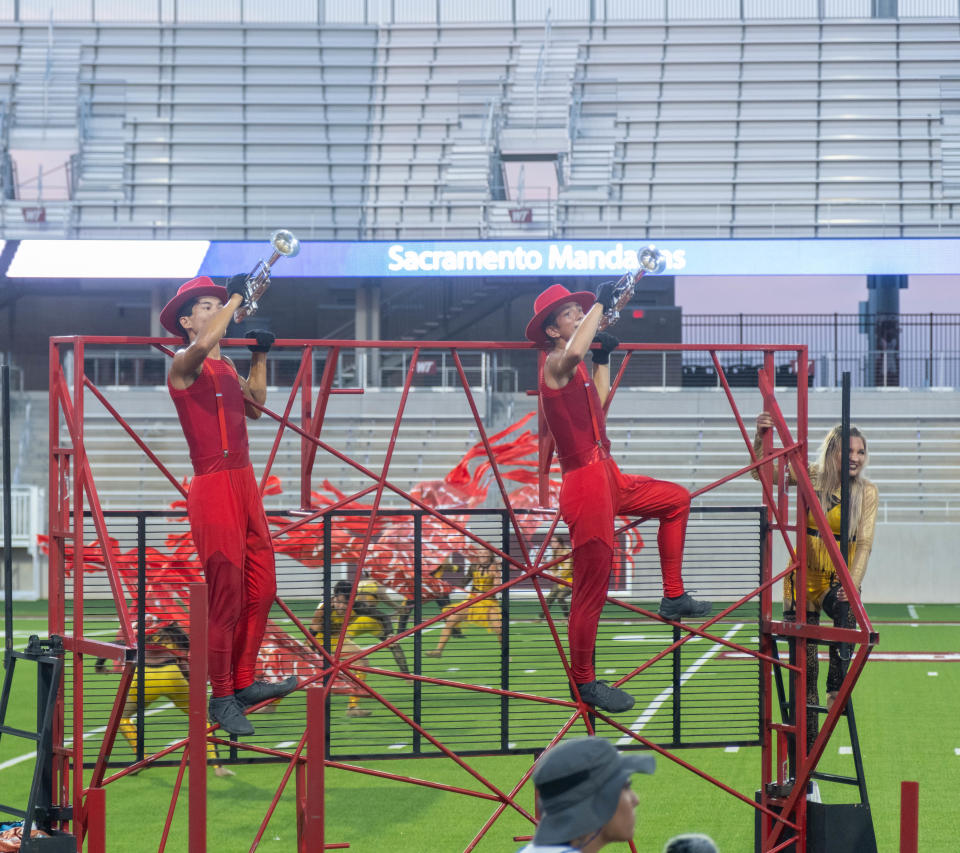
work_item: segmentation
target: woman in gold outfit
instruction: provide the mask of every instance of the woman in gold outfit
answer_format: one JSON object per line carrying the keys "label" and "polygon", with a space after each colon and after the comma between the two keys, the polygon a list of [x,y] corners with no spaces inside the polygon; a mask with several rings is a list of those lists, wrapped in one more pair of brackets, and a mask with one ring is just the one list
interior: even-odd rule
{"label": "woman in gold outfit", "polygon": [[[850,482],[849,536],[847,562],[852,579],[859,592],[865,574],[873,542],[878,503],[878,488],[863,475],[868,459],[866,437],[855,427],[851,425],[846,467]],[[837,579],[834,567],[812,514],[807,512],[807,577],[806,606],[808,623],[819,624],[821,609],[833,618],[838,603],[848,600]],[[810,477],[834,537],[839,541],[841,526],[840,493],[844,456],[841,451],[842,435],[841,426],[837,425],[828,432],[819,449],[817,462],[808,467]],[[838,644],[830,644],[827,683],[827,708],[833,704],[843,678],[843,671]],[[817,643],[807,642],[807,705],[819,705]],[[796,618],[795,574],[790,574],[784,581],[784,620],[789,621]],[[774,426],[769,412],[758,414],[754,445],[755,453],[760,456],[764,434]],[[819,721],[817,713],[807,713],[807,740],[809,748],[818,733]],[[855,627],[855,621],[848,610],[846,627]],[[790,471],[789,482],[795,485],[795,479]]]}

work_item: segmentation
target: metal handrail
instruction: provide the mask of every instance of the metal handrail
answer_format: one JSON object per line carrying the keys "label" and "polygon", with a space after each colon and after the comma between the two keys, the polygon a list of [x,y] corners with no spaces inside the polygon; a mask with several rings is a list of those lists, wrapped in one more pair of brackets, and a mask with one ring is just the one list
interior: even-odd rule
{"label": "metal handrail", "polygon": [[539,95],[543,77],[546,55],[549,50],[552,29],[551,18],[551,9],[547,8],[544,27],[544,40],[539,49],[537,64],[535,75],[533,110],[533,124],[535,128],[538,123]]}

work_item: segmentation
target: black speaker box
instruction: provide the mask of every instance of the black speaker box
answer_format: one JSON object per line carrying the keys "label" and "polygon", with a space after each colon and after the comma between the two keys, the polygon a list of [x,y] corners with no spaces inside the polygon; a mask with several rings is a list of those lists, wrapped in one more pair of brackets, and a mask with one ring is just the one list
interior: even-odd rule
{"label": "black speaker box", "polygon": [[807,802],[808,836],[807,853],[878,853],[870,806],[861,804],[830,804]]}
{"label": "black speaker box", "polygon": [[[807,853],[878,853],[870,808],[861,804],[821,804],[807,801]],[[760,853],[762,840],[760,836],[760,811],[755,812],[755,853]],[[786,840],[794,835],[790,829],[783,829],[778,843]],[[795,845],[787,845],[784,853],[799,853]],[[759,791],[755,799],[759,803]]]}

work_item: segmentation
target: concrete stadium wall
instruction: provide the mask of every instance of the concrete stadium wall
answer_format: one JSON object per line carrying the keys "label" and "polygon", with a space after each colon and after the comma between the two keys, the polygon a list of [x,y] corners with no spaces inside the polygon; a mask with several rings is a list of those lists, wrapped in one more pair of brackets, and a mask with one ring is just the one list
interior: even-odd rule
{"label": "concrete stadium wall", "polygon": [[[960,603],[960,575],[958,562],[960,551],[960,524],[886,522],[878,521],[874,544],[862,590],[864,603]],[[787,565],[787,551],[780,545],[775,551],[775,568]]]}

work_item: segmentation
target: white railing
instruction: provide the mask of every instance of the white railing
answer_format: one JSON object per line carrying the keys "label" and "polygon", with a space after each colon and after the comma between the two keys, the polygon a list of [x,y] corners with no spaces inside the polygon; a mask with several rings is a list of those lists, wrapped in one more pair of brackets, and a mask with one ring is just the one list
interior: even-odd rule
{"label": "white railing", "polygon": [[[12,545],[16,548],[25,548],[32,554],[38,546],[37,536],[42,532],[42,504],[43,490],[35,486],[13,486],[11,511],[12,517]],[[4,531],[3,514],[0,512],[0,539],[2,539]],[[0,507],[3,499],[0,494]]]}
{"label": "white railing", "polygon": [[[554,187],[535,203],[532,223],[497,222],[503,210],[503,200],[405,198],[401,215],[379,213],[380,202],[364,203],[358,215],[356,203],[318,202],[307,212],[292,214],[281,205],[237,202],[231,219],[210,220],[204,203],[170,205],[139,197],[135,188],[129,200],[59,200],[47,203],[46,222],[38,226],[29,221],[37,202],[6,202],[0,228],[53,228],[54,213],[59,218],[55,225],[71,238],[102,237],[102,224],[98,219],[88,227],[85,215],[108,208],[115,217],[110,227],[116,238],[150,236],[154,239],[171,239],[185,230],[198,229],[214,240],[259,239],[281,218],[304,240],[478,239],[484,237],[492,226],[510,227],[517,236],[527,233],[532,225],[545,228],[547,238],[559,239],[618,238],[629,232],[639,239],[801,237],[902,237],[908,227],[912,236],[929,237],[954,236],[960,232],[960,213],[955,205],[939,200],[916,206],[908,200],[851,199],[842,203],[845,208],[862,210],[856,217],[838,216],[833,202],[751,200],[693,203],[680,199],[672,203],[627,205],[638,210],[618,212],[626,203],[616,198],[599,202],[610,212],[600,220],[576,217],[583,200],[562,198]],[[535,189],[528,184],[524,192],[529,201]],[[733,179],[728,183],[732,194],[739,185]],[[915,208],[920,206],[929,215],[916,215]]]}
{"label": "white railing", "polygon": [[[895,353],[880,351],[825,351],[812,347],[809,356],[812,387],[833,387],[840,372],[850,371],[856,387],[960,388],[960,352],[945,348],[931,354],[908,346]],[[148,350],[94,349],[87,349],[85,369],[88,377],[99,387],[164,387],[170,359],[157,352]],[[652,351],[642,357],[646,365],[639,376],[632,367],[624,379],[624,387],[722,387],[708,354],[684,354],[682,361],[678,353]],[[338,361],[333,387],[402,387],[409,363],[409,352],[343,348]],[[491,369],[491,354],[479,351],[463,351],[461,357],[470,388],[506,391],[517,386],[518,373],[530,356],[526,353],[499,352],[495,369]],[[460,387],[460,379],[449,350],[422,350],[418,358],[416,385],[424,387]],[[298,372],[300,353],[275,349],[267,363],[267,385],[277,387],[290,383]],[[723,359],[731,385],[756,387],[756,370],[760,359]],[[315,353],[314,377],[322,375],[325,352]],[[776,377],[791,386],[797,381],[793,375],[783,376],[784,365]],[[244,350],[235,355],[242,373],[246,368]],[[653,369],[649,362],[658,358],[659,366]],[[701,375],[692,375],[699,364]]]}
{"label": "white railing", "polygon": [[[44,518],[43,503],[44,490],[36,486],[13,486],[11,497],[11,537],[13,549],[24,548],[31,559],[31,566],[27,577],[15,567],[13,594],[14,600],[37,600],[41,596],[40,573],[40,559],[39,536],[43,531]],[[0,543],[4,536],[4,512],[0,511]],[[3,497],[0,493],[0,510],[3,506]],[[0,589],[3,585],[3,576],[0,572]]]}
{"label": "white railing", "polygon": [[[106,387],[159,387],[164,385],[170,358],[160,353],[146,349],[141,350],[96,348],[88,347],[85,357],[85,372],[95,385]],[[343,348],[338,361],[333,387],[402,387],[409,364],[410,353],[406,351],[358,349]],[[477,351],[462,351],[461,359],[469,385],[473,390],[485,390],[492,384],[491,390],[515,390],[518,386],[517,370],[509,364],[499,364],[494,370],[491,366],[491,353]],[[459,373],[449,350],[422,350],[418,357],[416,385],[426,387],[461,387]],[[299,367],[301,353],[274,349],[267,363],[267,381],[269,386],[281,386],[292,381]],[[322,374],[326,353],[322,348],[315,353],[313,372],[316,378]],[[241,350],[234,357],[241,372],[245,370],[245,351]]]}

